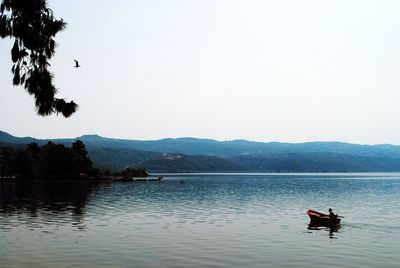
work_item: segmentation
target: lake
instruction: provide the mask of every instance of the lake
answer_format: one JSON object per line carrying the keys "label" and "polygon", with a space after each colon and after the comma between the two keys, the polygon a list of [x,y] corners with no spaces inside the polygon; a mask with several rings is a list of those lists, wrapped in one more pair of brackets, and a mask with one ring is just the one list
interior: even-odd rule
{"label": "lake", "polygon": [[[400,267],[400,174],[171,174],[160,182],[125,182],[103,183],[78,182],[30,183],[0,183],[0,267],[7,267],[170,267]],[[309,218],[305,212],[309,208],[327,213],[329,206],[344,218],[339,229],[332,231],[327,228],[308,229]]]}

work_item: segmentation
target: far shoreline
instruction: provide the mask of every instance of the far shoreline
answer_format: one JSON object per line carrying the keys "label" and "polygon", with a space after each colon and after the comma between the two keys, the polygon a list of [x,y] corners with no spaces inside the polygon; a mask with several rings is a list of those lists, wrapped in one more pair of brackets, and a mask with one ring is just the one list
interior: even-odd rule
{"label": "far shoreline", "polygon": [[398,172],[281,172],[283,173],[277,172],[169,172],[159,172],[149,173],[149,176],[324,176],[339,177],[346,176],[361,177],[365,176],[372,177],[377,177],[381,176],[388,177],[400,177],[400,171]]}

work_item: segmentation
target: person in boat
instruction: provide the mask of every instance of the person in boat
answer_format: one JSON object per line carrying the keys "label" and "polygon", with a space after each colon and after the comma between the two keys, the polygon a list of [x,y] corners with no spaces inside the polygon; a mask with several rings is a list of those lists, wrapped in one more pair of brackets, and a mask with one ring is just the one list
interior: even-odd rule
{"label": "person in boat", "polygon": [[337,219],[337,215],[335,214],[331,208],[329,208],[328,212],[329,210],[329,217],[332,222],[333,222]]}

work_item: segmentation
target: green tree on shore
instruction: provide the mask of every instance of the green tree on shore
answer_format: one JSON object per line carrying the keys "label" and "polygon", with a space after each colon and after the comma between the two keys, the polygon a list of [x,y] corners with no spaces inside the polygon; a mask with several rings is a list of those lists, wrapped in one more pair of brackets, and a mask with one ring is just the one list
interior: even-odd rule
{"label": "green tree on shore", "polygon": [[15,152],[12,148],[4,147],[0,149],[0,177],[3,178],[7,176],[13,175],[15,170],[14,167],[14,160]]}
{"label": "green tree on shore", "polygon": [[83,177],[88,177],[92,172],[92,162],[89,158],[84,144],[78,140],[69,148],[61,144],[57,144],[50,142],[40,147],[35,143],[30,144],[23,149],[3,148],[0,149],[0,172],[1,177],[15,176],[19,178],[26,179],[42,178],[47,179],[75,179]]}

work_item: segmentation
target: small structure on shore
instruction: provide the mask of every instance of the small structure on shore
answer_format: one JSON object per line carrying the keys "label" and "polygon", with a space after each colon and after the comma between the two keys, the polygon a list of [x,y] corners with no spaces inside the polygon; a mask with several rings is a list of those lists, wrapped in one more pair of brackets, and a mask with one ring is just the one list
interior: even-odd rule
{"label": "small structure on shore", "polygon": [[156,178],[132,178],[132,181],[161,181],[164,177],[162,176],[160,176]]}

